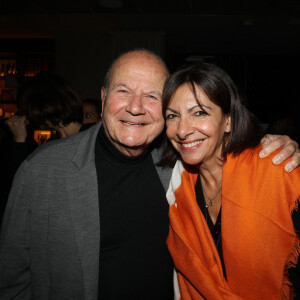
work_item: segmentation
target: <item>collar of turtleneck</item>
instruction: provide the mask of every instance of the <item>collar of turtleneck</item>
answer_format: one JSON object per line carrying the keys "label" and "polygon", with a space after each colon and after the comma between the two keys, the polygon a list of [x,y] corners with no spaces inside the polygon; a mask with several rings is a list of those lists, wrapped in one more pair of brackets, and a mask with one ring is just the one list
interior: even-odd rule
{"label": "collar of turtleneck", "polygon": [[145,149],[145,151],[141,154],[140,155],[131,157],[124,154],[117,149],[108,138],[105,132],[103,125],[102,125],[99,132],[98,137],[98,144],[100,147],[102,154],[105,158],[109,160],[113,163],[131,166],[137,165],[143,162],[148,156],[150,152],[149,149]]}

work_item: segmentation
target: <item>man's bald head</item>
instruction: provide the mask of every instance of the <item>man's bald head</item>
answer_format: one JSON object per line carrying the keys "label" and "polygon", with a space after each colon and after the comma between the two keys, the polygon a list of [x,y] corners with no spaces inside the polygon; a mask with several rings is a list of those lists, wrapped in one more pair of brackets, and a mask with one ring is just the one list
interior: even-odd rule
{"label": "man's bald head", "polygon": [[105,76],[103,86],[107,89],[110,83],[111,76],[113,71],[114,71],[116,66],[125,59],[136,58],[142,58],[148,60],[152,60],[158,64],[159,65],[161,65],[161,71],[165,73],[166,75],[166,79],[169,75],[169,72],[165,63],[160,56],[149,50],[143,49],[136,49],[138,50],[133,50],[123,53],[114,60],[110,66]]}

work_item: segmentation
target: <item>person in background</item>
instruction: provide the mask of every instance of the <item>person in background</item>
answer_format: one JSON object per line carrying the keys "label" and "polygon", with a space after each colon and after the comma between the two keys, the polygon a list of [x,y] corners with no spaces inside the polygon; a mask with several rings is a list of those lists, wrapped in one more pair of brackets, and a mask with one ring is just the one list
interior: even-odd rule
{"label": "person in background", "polygon": [[34,139],[34,129],[29,123],[25,116],[16,114],[14,116],[6,120],[5,122],[10,132],[10,140],[8,143],[8,147],[9,151],[6,157],[7,158],[9,175],[10,180],[12,181],[15,174],[18,168],[28,155],[34,151],[38,146],[37,142]]}
{"label": "person in background", "polygon": [[20,91],[20,97],[18,103],[18,114],[26,116],[27,121],[39,128],[49,128],[56,131],[61,139],[63,138],[79,132],[82,124],[82,104],[80,98],[63,78],[55,74],[46,72],[42,72],[33,77]]}
{"label": "person in background", "polygon": [[[121,299],[166,300],[173,299],[173,264],[167,249],[166,242],[168,231],[168,206],[166,201],[165,192],[169,185],[171,169],[163,169],[155,164],[160,160],[162,147],[161,138],[165,124],[162,112],[161,97],[164,83],[169,74],[165,65],[161,58],[147,50],[139,50],[125,53],[115,60],[107,72],[104,85],[101,91],[102,107],[102,121],[83,132],[52,143],[46,143],[25,161],[16,174],[4,217],[0,237],[0,299],[28,299],[117,300]],[[293,160],[287,167],[296,168],[300,162],[300,155],[296,145],[287,137],[269,137],[264,141],[266,153],[279,145],[286,145],[278,161],[288,157],[296,151]]]}
{"label": "person in background", "polygon": [[101,103],[98,99],[92,98],[88,98],[83,101],[83,106],[82,104],[83,110],[83,124],[87,124],[92,123],[94,124],[99,122],[101,119],[102,108]]}
{"label": "person in background", "polygon": [[300,266],[299,261],[300,241],[299,237],[300,223],[299,203],[300,199],[300,170],[287,174],[279,167],[271,164],[273,155],[263,160],[258,159],[258,154],[261,150],[260,142],[263,132],[254,116],[243,106],[235,85],[225,71],[212,64],[196,64],[184,67],[170,76],[165,85],[163,95],[163,110],[166,121],[166,132],[170,142],[163,159],[167,166],[173,166],[177,159],[167,196],[169,204],[170,229],[167,244],[175,265],[181,299],[290,299],[294,296],[300,299]]}
{"label": "person in background", "polygon": [[58,75],[46,72],[43,72],[36,75],[19,90],[17,99],[18,107],[18,112],[11,118],[5,122],[11,131],[13,136],[13,141],[11,145],[10,158],[9,160],[10,164],[10,177],[13,178],[17,170],[21,164],[26,158],[35,148],[32,139],[28,139],[28,132],[27,127],[29,123],[32,128],[47,129],[57,131],[49,140],[54,140],[60,138],[64,138],[79,132],[82,128],[82,104],[80,98],[65,80]]}
{"label": "person in background", "polygon": [[[12,178],[9,175],[10,168],[9,159],[7,159],[11,157],[11,148],[13,141],[12,134],[5,122],[8,119],[0,119],[0,176],[0,224],[1,224],[6,204],[11,186],[12,182]],[[32,137],[32,147],[34,150],[37,146]],[[29,136],[32,134],[29,132]]]}

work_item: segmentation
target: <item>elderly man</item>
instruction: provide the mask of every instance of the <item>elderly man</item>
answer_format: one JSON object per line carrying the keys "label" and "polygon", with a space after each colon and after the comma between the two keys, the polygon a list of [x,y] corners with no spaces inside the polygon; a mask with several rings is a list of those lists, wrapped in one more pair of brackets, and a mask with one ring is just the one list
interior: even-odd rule
{"label": "elderly man", "polygon": [[[132,51],[121,56],[113,64],[108,73],[105,86],[102,90],[103,112],[103,124],[97,125],[86,131],[65,139],[42,146],[23,163],[16,176],[10,195],[3,223],[0,244],[0,299],[84,299],[88,300],[105,299],[173,299],[172,277],[173,267],[165,245],[168,229],[168,207],[165,197],[165,190],[169,183],[170,170],[163,170],[154,164],[159,160],[158,138],[164,128],[164,120],[161,111],[161,95],[164,82],[168,75],[165,65],[161,59],[148,51]],[[279,159],[285,158],[295,151],[295,145],[286,137],[281,137],[265,148],[265,152],[270,152],[275,148],[289,143],[281,153]],[[299,166],[299,152],[287,166],[291,168]]]}

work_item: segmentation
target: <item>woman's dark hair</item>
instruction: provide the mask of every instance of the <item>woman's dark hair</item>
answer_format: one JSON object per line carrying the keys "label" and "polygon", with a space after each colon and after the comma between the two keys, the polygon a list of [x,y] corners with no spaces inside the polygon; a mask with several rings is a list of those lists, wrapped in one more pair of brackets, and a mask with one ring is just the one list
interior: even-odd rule
{"label": "woman's dark hair", "polygon": [[[220,107],[223,114],[231,116],[231,133],[224,133],[222,149],[222,156],[225,161],[228,153],[232,153],[235,155],[239,154],[244,150],[248,148],[253,148],[258,145],[262,136],[262,129],[258,121],[246,108],[242,103],[241,98],[234,83],[225,71],[213,64],[201,63],[197,63],[192,65],[182,67],[168,78],[165,84],[162,97],[163,115],[166,116],[166,110],[175,93],[179,87],[185,84],[189,85],[200,106],[202,106],[197,97],[196,87],[200,87],[212,102]],[[168,142],[162,159],[159,165],[173,167],[176,160],[180,158],[170,142]],[[204,111],[206,110],[201,107]]]}
{"label": "woman's dark hair", "polygon": [[72,122],[82,123],[83,114],[82,107],[82,103],[77,94],[72,89],[65,80],[58,75],[46,72],[44,72],[36,75],[25,85],[19,90],[18,97],[18,114],[25,115],[28,120],[36,126],[40,126],[44,125],[48,122],[55,126],[61,125],[66,126]]}

